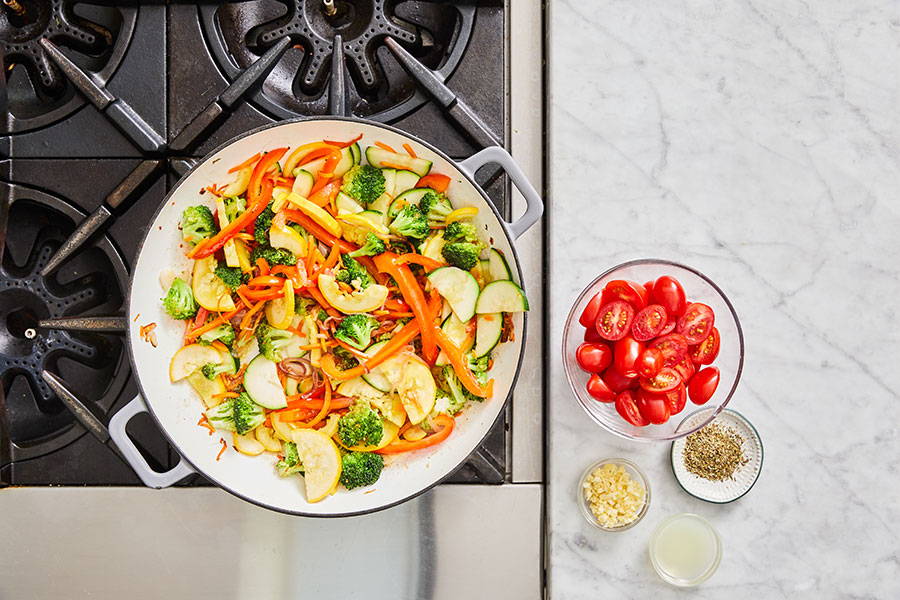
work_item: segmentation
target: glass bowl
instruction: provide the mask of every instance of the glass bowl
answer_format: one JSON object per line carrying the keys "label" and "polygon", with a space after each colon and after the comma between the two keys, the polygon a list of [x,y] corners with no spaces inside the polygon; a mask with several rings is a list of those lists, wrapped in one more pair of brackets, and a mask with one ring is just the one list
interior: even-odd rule
{"label": "glass bowl", "polygon": [[[604,531],[613,532],[623,531],[631,528],[641,521],[647,512],[650,504],[651,494],[649,483],[646,477],[636,464],[624,458],[607,458],[595,462],[587,467],[580,477],[576,491],[576,501],[580,507],[583,515],[590,524]],[[616,527],[607,527],[599,523],[592,512],[583,492],[583,485],[588,476],[595,470],[606,464],[613,464],[623,467],[632,479],[642,485],[645,491],[644,503],[634,520],[624,525]]]}
{"label": "glass bowl", "polygon": [[[609,432],[627,439],[645,441],[671,441],[693,433],[711,422],[726,406],[737,388],[743,366],[744,346],[742,330],[735,310],[723,291],[710,279],[695,269],[678,263],[659,259],[641,259],[624,263],[607,270],[588,285],[577,298],[568,316],[563,333],[563,362],[567,379],[578,402],[591,419]],[[623,279],[643,283],[665,275],[675,277],[682,285],[689,301],[705,303],[715,312],[715,326],[720,332],[720,351],[712,365],[720,369],[720,381],[714,394],[704,406],[713,408],[705,419],[691,423],[691,427],[678,427],[682,420],[672,417],[664,424],[639,427],[630,424],[618,414],[612,402],[608,403],[598,401],[588,394],[586,387],[590,374],[580,369],[575,358],[575,351],[582,342],[585,329],[578,321],[583,310],[593,296],[601,291],[612,280]]]}
{"label": "glass bowl", "polygon": [[[669,517],[660,523],[651,535],[649,546],[650,561],[654,569],[663,580],[677,587],[691,587],[701,584],[713,575],[721,562],[722,554],[722,541],[715,529],[704,517],[691,513],[680,513]],[[696,564],[684,564],[690,561],[690,557],[697,558]],[[681,530],[676,532],[669,529],[677,527]],[[675,572],[681,566],[682,573]],[[688,569],[695,572],[688,573]]]}

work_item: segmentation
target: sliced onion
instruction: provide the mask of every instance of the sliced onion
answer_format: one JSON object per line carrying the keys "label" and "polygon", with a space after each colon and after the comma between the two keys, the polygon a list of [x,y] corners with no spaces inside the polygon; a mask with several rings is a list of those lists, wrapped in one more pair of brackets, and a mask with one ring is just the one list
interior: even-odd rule
{"label": "sliced onion", "polygon": [[312,375],[315,371],[308,359],[296,357],[297,358],[288,358],[277,363],[278,369],[283,373],[288,376],[299,380]]}

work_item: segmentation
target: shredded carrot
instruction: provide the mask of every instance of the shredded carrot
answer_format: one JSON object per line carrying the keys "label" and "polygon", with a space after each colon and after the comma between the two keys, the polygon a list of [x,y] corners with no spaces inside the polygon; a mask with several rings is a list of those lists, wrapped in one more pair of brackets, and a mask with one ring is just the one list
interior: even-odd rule
{"label": "shredded carrot", "polygon": [[139,333],[142,340],[151,344],[152,347],[157,347],[157,337],[155,331],[156,323],[150,323],[139,328]]}
{"label": "shredded carrot", "polygon": [[260,301],[251,307],[244,316],[241,321],[240,325],[240,329],[248,329],[251,322],[252,316],[260,310],[265,306],[266,301]]}
{"label": "shredded carrot", "polygon": [[394,153],[396,153],[396,151],[390,146],[386,144],[379,141],[377,141],[373,144],[378,147],[384,150]]}
{"label": "shredded carrot", "polygon": [[242,286],[235,291],[244,305],[245,306],[251,306],[252,304],[243,293],[241,287],[244,287]]}
{"label": "shredded carrot", "polygon": [[236,240],[237,239],[250,242],[254,241],[255,239],[251,234],[244,232],[240,232],[234,236]]}
{"label": "shredded carrot", "polygon": [[382,168],[391,168],[399,170],[408,170],[408,165],[402,165],[395,163],[384,161],[380,163]]}
{"label": "shredded carrot", "polygon": [[329,315],[335,317],[340,316],[340,313],[333,308],[325,299],[313,282],[312,283],[305,288],[310,295]]}
{"label": "shredded carrot", "polygon": [[213,395],[212,398],[216,399],[223,398],[234,398],[239,396],[239,394],[235,392],[227,391],[226,392],[218,393]]}
{"label": "shredded carrot", "polygon": [[133,319],[133,322],[137,322],[141,315],[141,313],[137,313]]}
{"label": "shredded carrot", "polygon": [[249,167],[256,163],[263,154],[258,152],[243,162],[229,169],[228,174],[233,173]]}
{"label": "shredded carrot", "polygon": [[216,457],[216,461],[218,462],[227,449],[227,444],[224,439],[225,438],[220,438],[220,441],[222,445],[222,447],[218,453]]}
{"label": "shredded carrot", "polygon": [[197,425],[205,428],[209,431],[209,435],[212,436],[216,431],[214,427],[209,423],[206,415],[201,413],[201,416],[197,424]]}
{"label": "shredded carrot", "polygon": [[366,360],[370,357],[363,352],[351,346],[345,342],[336,338],[334,341],[335,343],[349,352],[357,358],[362,360]]}
{"label": "shredded carrot", "polygon": [[222,313],[216,318],[202,326],[191,331],[187,337],[191,340],[195,339],[204,333],[211,330],[228,321],[240,310],[239,306],[227,313]]}
{"label": "shredded carrot", "polygon": [[362,132],[355,138],[346,142],[341,142],[326,140],[322,140],[327,144],[341,148],[349,147],[360,140],[363,136]]}
{"label": "shredded carrot", "polygon": [[217,196],[221,196],[225,186],[220,186],[216,184],[211,185],[203,189],[212,194]]}
{"label": "shredded carrot", "polygon": [[415,152],[411,146],[407,143],[404,143],[402,146],[407,153],[413,158],[417,158],[417,156]]}

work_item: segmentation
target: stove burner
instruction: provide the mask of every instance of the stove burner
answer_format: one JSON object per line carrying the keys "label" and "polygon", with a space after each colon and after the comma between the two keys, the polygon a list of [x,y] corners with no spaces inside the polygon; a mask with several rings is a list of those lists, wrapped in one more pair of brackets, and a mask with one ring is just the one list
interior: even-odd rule
{"label": "stove burner", "polygon": [[321,0],[258,0],[200,7],[207,40],[220,66],[230,79],[280,38],[287,36],[297,45],[278,64],[254,99],[264,109],[280,118],[329,113],[328,91],[335,36],[341,36],[346,69],[349,73],[346,102],[353,115],[384,121],[396,119],[419,107],[427,100],[389,51],[382,48],[384,39],[391,38],[401,43],[420,61],[446,79],[457,66],[471,34],[476,7],[419,0],[401,1],[395,0],[327,1]]}
{"label": "stove burner", "polygon": [[40,320],[87,313],[110,313],[121,309],[123,304],[123,286],[127,276],[124,264],[109,240],[104,237],[66,263],[56,276],[45,278],[39,274],[55,249],[72,230],[74,221],[83,216],[72,206],[57,198],[23,186],[0,183],[0,194],[9,196],[8,217],[0,238],[3,242],[3,258],[0,267],[0,380],[3,386],[0,401],[0,429],[4,443],[12,446],[0,451],[0,456],[21,460],[49,453],[69,443],[85,432],[79,427],[73,427],[74,419],[40,375],[43,369],[58,374],[79,396],[95,403],[108,411],[122,389],[128,374],[127,363],[122,340],[113,336],[40,328]]}
{"label": "stove burner", "polygon": [[119,64],[132,32],[136,16],[136,9],[101,6],[65,0],[3,0],[4,6],[0,7],[0,43],[4,57],[3,69],[7,71],[10,116],[7,123],[0,124],[0,132],[4,133],[34,129],[69,114],[84,104],[58,67],[52,62],[40,45],[41,38],[47,38],[71,51],[70,55],[82,68],[96,73],[104,83]]}

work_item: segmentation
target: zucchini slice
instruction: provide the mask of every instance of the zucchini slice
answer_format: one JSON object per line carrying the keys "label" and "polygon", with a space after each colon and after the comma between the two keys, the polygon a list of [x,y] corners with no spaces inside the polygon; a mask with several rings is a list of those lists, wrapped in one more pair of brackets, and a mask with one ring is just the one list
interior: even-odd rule
{"label": "zucchini slice", "polygon": [[524,291],[516,284],[509,280],[501,280],[488,283],[478,297],[475,309],[476,314],[482,314],[504,312],[514,313],[527,311],[529,307]]}
{"label": "zucchini slice", "polygon": [[388,218],[392,219],[395,218],[402,208],[408,204],[418,205],[422,197],[427,193],[434,191],[430,188],[414,188],[396,196],[388,209]]}
{"label": "zucchini slice", "polygon": [[366,158],[370,165],[380,168],[390,165],[390,168],[402,167],[415,173],[422,177],[428,174],[432,166],[432,162],[421,158],[414,158],[407,155],[388,151],[376,146],[370,146],[366,148]]}
{"label": "zucchini slice", "polygon": [[354,159],[354,155],[350,147],[346,147],[341,150],[341,157],[334,169],[333,173],[335,177],[341,177],[353,167],[358,162]]}
{"label": "zucchini slice", "polygon": [[505,258],[501,252],[492,247],[489,252],[488,265],[489,281],[512,280],[512,273]]}
{"label": "zucchini slice", "polygon": [[[392,387],[390,383],[380,370],[376,367],[362,376],[362,379],[380,392],[387,393],[391,391]],[[377,342],[369,346],[364,352],[370,357],[374,356],[388,341]]]}
{"label": "zucchini slice", "polygon": [[392,197],[396,195],[395,188],[396,169],[390,168],[381,169],[383,175],[385,179],[385,189],[384,193]]}
{"label": "zucchini slice", "polygon": [[338,215],[347,214],[354,214],[362,212],[364,209],[358,202],[348,195],[343,192],[338,192],[338,193],[335,199],[335,207],[336,205]]}
{"label": "zucchini slice", "polygon": [[414,172],[406,170],[397,170],[396,173],[394,182],[393,195],[395,196],[412,189],[415,188],[420,178],[418,174]]}
{"label": "zucchini slice", "polygon": [[428,278],[443,298],[447,300],[453,312],[460,321],[465,322],[470,320],[476,311],[476,304],[479,299],[479,286],[474,277],[468,272],[453,266],[437,268],[429,274]]}
{"label": "zucchini slice", "polygon": [[251,399],[259,405],[269,409],[279,409],[287,406],[287,398],[278,376],[276,364],[260,354],[250,362],[244,376],[244,386]]}
{"label": "zucchini slice", "polygon": [[478,314],[476,322],[476,332],[474,353],[478,359],[490,353],[500,340],[503,326],[503,317],[502,313],[489,313],[485,314]]}
{"label": "zucchini slice", "polygon": [[295,180],[292,188],[292,192],[302,197],[307,198],[311,192],[315,179],[312,173],[302,168],[299,168],[294,171]]}
{"label": "zucchini slice", "polygon": [[[469,322],[460,321],[452,312],[442,323],[441,328],[450,341],[464,352],[467,352],[472,347],[474,340],[473,336],[468,333]],[[441,366],[450,363],[445,354],[441,352],[438,357],[435,364]]]}
{"label": "zucchini slice", "polygon": [[361,151],[360,147],[358,143],[354,143],[354,144],[350,146],[351,153],[352,153],[355,165],[361,163]]}

